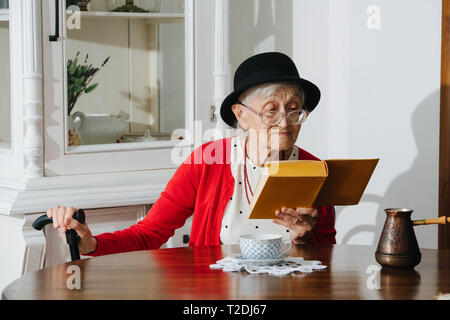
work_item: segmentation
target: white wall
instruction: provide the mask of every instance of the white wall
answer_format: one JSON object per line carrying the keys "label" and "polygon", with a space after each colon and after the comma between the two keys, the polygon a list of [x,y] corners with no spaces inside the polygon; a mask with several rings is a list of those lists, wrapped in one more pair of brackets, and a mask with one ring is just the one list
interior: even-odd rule
{"label": "white wall", "polygon": [[[354,244],[377,244],[385,219],[384,209],[391,207],[405,207],[414,209],[413,218],[437,217],[438,191],[439,116],[441,0],[260,0],[248,1],[230,0],[230,38],[232,73],[243,59],[255,53],[274,50],[284,52],[293,58],[302,76],[316,83],[322,90],[322,100],[303,127],[297,144],[321,158],[358,158],[379,157],[380,161],[359,205],[347,207],[337,207],[337,243]],[[437,248],[437,226],[424,226],[416,228],[419,245],[424,248]],[[368,29],[367,20],[372,17],[366,10],[371,5],[378,5],[380,12],[380,29]]]}

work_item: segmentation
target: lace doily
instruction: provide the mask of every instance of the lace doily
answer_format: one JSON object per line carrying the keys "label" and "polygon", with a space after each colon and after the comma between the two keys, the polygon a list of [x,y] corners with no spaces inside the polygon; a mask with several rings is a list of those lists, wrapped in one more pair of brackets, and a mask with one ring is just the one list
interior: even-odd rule
{"label": "lace doily", "polygon": [[251,274],[261,274],[265,273],[273,275],[281,276],[296,272],[310,273],[316,270],[321,270],[328,267],[322,264],[321,261],[315,260],[305,260],[300,257],[285,257],[278,262],[272,265],[263,265],[248,263],[234,257],[227,257],[217,261],[216,264],[211,264],[210,269],[221,269],[225,272],[232,272],[244,270]]}

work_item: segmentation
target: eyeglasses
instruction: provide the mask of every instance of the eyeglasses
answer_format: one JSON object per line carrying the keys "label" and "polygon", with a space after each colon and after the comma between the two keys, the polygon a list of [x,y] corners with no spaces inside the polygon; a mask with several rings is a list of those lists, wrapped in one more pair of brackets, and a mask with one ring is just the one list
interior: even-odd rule
{"label": "eyeglasses", "polygon": [[289,124],[294,125],[298,125],[304,122],[308,116],[308,112],[304,109],[300,109],[287,112],[288,113],[283,113],[275,111],[270,111],[256,112],[251,108],[238,101],[238,103],[254,113],[259,117],[264,124],[271,126],[278,125],[282,120],[284,115],[286,115],[287,120]]}

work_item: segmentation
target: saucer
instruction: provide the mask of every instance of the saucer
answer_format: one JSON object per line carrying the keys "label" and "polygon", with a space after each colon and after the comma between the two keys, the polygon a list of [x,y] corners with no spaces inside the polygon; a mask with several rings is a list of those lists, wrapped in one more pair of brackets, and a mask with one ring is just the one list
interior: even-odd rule
{"label": "saucer", "polygon": [[238,262],[245,265],[249,265],[266,266],[274,265],[283,261],[286,254],[282,255],[275,259],[253,259],[255,260],[247,259],[243,259],[242,255],[239,253],[235,254],[234,253],[231,257],[238,260]]}

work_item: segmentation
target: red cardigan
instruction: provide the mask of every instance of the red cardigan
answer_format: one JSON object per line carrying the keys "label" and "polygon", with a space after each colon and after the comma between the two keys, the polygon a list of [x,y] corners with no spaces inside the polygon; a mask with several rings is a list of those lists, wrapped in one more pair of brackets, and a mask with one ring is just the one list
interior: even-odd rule
{"label": "red cardigan", "polygon": [[[97,250],[88,255],[96,256],[131,251],[157,249],[173,235],[176,229],[182,227],[189,216],[193,215],[189,246],[203,246],[220,245],[220,232],[223,215],[228,202],[233,194],[235,182],[231,172],[230,161],[231,137],[206,143],[194,150],[178,169],[144,219],[124,230],[97,235]],[[325,207],[319,207],[319,219],[312,231],[308,243],[318,243],[335,244],[335,212],[333,206]],[[320,160],[299,147],[298,159],[305,160]]]}

